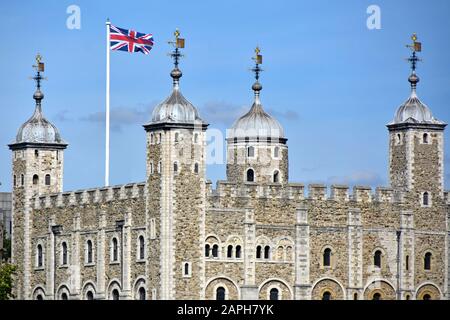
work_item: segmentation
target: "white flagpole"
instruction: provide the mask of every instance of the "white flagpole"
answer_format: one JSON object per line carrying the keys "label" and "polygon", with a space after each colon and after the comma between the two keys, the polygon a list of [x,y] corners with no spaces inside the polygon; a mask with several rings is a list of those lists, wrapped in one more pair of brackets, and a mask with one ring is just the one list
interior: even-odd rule
{"label": "white flagpole", "polygon": [[105,186],[109,186],[109,159],[110,153],[109,155],[110,143],[110,102],[110,22],[107,18],[106,25],[106,83],[106,132],[105,155]]}

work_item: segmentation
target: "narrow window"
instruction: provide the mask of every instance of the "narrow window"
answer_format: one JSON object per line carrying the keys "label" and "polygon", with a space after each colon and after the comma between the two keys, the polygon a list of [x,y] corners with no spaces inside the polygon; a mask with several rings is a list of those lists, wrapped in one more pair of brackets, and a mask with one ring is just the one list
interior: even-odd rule
{"label": "narrow window", "polygon": [[189,270],[190,268],[189,263],[184,263],[184,274],[185,276],[189,276],[190,274],[190,270]]}
{"label": "narrow window", "polygon": [[216,289],[216,300],[225,300],[225,288],[221,287],[220,287]]}
{"label": "narrow window", "polygon": [[374,265],[379,268],[381,268],[381,256],[382,254],[380,250],[377,250],[374,255]]}
{"label": "narrow window", "polygon": [[236,247],[236,258],[241,258],[241,253],[242,249],[241,251],[241,247],[242,246],[238,245]]}
{"label": "narrow window", "polygon": [[38,175],[33,175],[33,180],[32,178],[33,184],[33,185],[37,185],[39,181],[39,179]]}
{"label": "narrow window", "polygon": [[162,141],[162,136],[160,132],[158,135],[158,139],[157,143],[160,144]]}
{"label": "narrow window", "polygon": [[154,173],[153,162],[151,162],[150,165],[150,174],[153,174]]}
{"label": "narrow window", "polygon": [[406,295],[406,300],[410,300],[410,295]]}
{"label": "narrow window", "polygon": [[322,296],[322,300],[331,300],[331,293],[329,291],[325,291]]}
{"label": "narrow window", "polygon": [[231,245],[229,245],[227,249],[227,258],[232,258],[233,246]]}
{"label": "narrow window", "polygon": [[323,265],[326,266],[331,266],[331,250],[330,248],[326,248],[324,251],[323,256]]}
{"label": "narrow window", "polygon": [[59,150],[57,150],[56,153],[56,160],[59,160]]}
{"label": "narrow window", "polygon": [[68,300],[68,297],[66,293],[65,292],[61,294],[61,300]]}
{"label": "narrow window", "polygon": [[160,160],[158,163],[158,173],[162,173],[161,172],[162,165]]}
{"label": "narrow window", "polygon": [[141,260],[145,258],[145,243],[144,238],[141,234],[141,236],[139,236],[139,259],[141,259]]}
{"label": "narrow window", "polygon": [[356,293],[355,292],[353,296],[354,300],[358,300],[358,294]]}
{"label": "narrow window", "polygon": [[119,300],[119,293],[117,289],[114,289],[112,292],[112,300]]}
{"label": "narrow window", "polygon": [[277,169],[273,174],[273,182],[275,183],[279,183],[279,172]]}
{"label": "narrow window", "polygon": [[198,143],[198,133],[195,133],[194,136],[194,143]]}
{"label": "narrow window", "polygon": [[247,149],[247,156],[250,157],[254,157],[255,155],[255,150],[253,146],[249,146]]}
{"label": "narrow window", "polygon": [[275,147],[274,150],[274,158],[278,158],[279,156],[279,147]]}
{"label": "narrow window", "polygon": [[264,259],[269,259],[270,257],[270,246],[265,246],[264,251]]}
{"label": "narrow window", "polygon": [[35,153],[35,154],[36,159],[39,155],[39,152],[36,148]]}
{"label": "narrow window", "polygon": [[62,263],[60,264],[65,265],[67,265],[68,261],[67,260],[67,244],[66,242],[62,242]]}
{"label": "narrow window", "polygon": [[406,271],[409,271],[409,256],[408,254],[405,258],[405,265]]}
{"label": "narrow window", "polygon": [[87,263],[92,263],[93,259],[92,240],[88,240],[86,246],[87,244]]}
{"label": "narrow window", "polygon": [[156,237],[156,227],[155,218],[151,218],[150,221],[150,239],[155,239]]}
{"label": "narrow window", "polygon": [[429,194],[428,192],[424,192],[423,195],[423,204],[424,206],[428,206],[429,204]]}
{"label": "narrow window", "polygon": [[177,142],[179,141],[179,133],[177,132],[176,131],[174,141]]}
{"label": "narrow window", "polygon": [[256,257],[257,259],[261,259],[262,246],[261,248],[261,246],[257,246],[256,251]]}
{"label": "narrow window", "polygon": [[146,294],[145,289],[142,287],[140,287],[139,290],[139,300],[145,300]]}
{"label": "narrow window", "polygon": [[118,259],[118,242],[116,238],[113,238],[112,241],[112,261],[117,261]]}
{"label": "narrow window", "polygon": [[397,134],[397,144],[400,144],[401,142],[401,134]]}
{"label": "narrow window", "polygon": [[45,185],[49,186],[51,183],[51,178],[49,174],[46,174],[45,177]]}
{"label": "narrow window", "polygon": [[247,181],[250,182],[254,182],[254,173],[253,169],[248,169],[247,172]]}
{"label": "narrow window", "polygon": [[150,143],[153,144],[154,144],[154,136],[152,133],[150,136]]}
{"label": "narrow window", "polygon": [[21,174],[21,186],[24,186],[24,176],[25,175]]}
{"label": "narrow window", "polygon": [[375,293],[373,296],[372,300],[382,300],[381,294],[379,293]]}
{"label": "narrow window", "polygon": [[17,183],[16,179],[16,175],[14,175],[13,178],[13,186],[15,187]]}
{"label": "narrow window", "polygon": [[198,163],[195,163],[194,166],[194,173],[197,174],[199,173],[199,167]]}
{"label": "narrow window", "polygon": [[270,291],[270,300],[279,300],[279,290],[275,288],[272,288]]}
{"label": "narrow window", "polygon": [[427,270],[431,270],[431,262],[432,254],[429,252],[427,252],[424,257],[424,269]]}
{"label": "narrow window", "polygon": [[86,294],[86,300],[94,300],[94,296],[92,291],[88,291]]}
{"label": "narrow window", "polygon": [[427,133],[424,133],[423,136],[423,142],[424,144],[428,144],[429,142],[429,137]]}
{"label": "narrow window", "polygon": [[177,173],[178,171],[178,164],[179,163],[175,162],[174,161],[173,168],[174,173]]}
{"label": "narrow window", "polygon": [[37,267],[42,267],[43,265],[43,251],[42,246],[40,243],[37,247]]}
{"label": "narrow window", "polygon": [[211,245],[207,244],[205,246],[205,257],[209,257],[210,255],[210,246]]}
{"label": "narrow window", "polygon": [[214,257],[218,257],[218,246],[216,243],[214,246],[213,244],[212,252],[212,256]]}

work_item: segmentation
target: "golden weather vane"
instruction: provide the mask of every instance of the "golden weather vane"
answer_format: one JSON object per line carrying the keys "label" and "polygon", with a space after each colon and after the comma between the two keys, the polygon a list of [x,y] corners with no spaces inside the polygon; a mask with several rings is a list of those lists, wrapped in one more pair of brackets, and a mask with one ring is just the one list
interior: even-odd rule
{"label": "golden weather vane", "polygon": [[255,64],[262,64],[262,55],[260,55],[261,50],[260,50],[259,46],[257,46],[254,51],[255,51],[255,57],[251,58],[257,63]]}
{"label": "golden weather vane", "polygon": [[418,38],[416,33],[413,33],[411,37],[412,41],[413,39],[413,44],[411,45],[405,45],[412,50],[412,56],[407,59],[411,64],[412,71],[415,72],[416,66],[418,61],[422,61],[421,60],[420,58],[416,56],[416,52],[421,52],[421,42],[417,42]]}
{"label": "golden weather vane", "polygon": [[33,65],[33,69],[34,68],[39,72],[44,72],[44,64],[45,63],[41,62],[43,57],[38,53],[36,56],[35,61],[36,59],[36,65]]}

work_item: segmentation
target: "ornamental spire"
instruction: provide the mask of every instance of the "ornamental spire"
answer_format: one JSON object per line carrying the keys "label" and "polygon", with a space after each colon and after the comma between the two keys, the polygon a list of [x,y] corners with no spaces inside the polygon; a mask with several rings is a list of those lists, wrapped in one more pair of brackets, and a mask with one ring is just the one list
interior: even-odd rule
{"label": "ornamental spire", "polygon": [[411,74],[408,79],[411,85],[412,93],[415,94],[415,92],[417,84],[420,80],[420,79],[416,74],[415,69],[416,71],[417,62],[421,61],[421,60],[416,54],[416,52],[421,52],[421,42],[416,41],[418,38],[415,32],[411,37],[413,41],[412,45],[408,45],[406,46],[412,50],[412,54],[407,60],[411,65]]}
{"label": "ornamental spire", "polygon": [[36,102],[36,107],[40,112],[41,110],[41,102],[44,97],[44,94],[40,91],[41,85],[41,80],[45,80],[47,78],[42,77],[41,72],[44,72],[44,63],[40,61],[42,61],[42,56],[38,53],[36,56],[36,64],[32,66],[37,72],[35,76],[31,78],[36,81],[36,90],[33,96]]}
{"label": "ornamental spire", "polygon": [[256,104],[260,104],[259,96],[261,89],[262,91],[262,86],[259,82],[259,74],[264,70],[260,68],[260,64],[262,64],[262,55],[260,54],[260,50],[258,46],[255,49],[255,56],[251,58],[255,61],[255,67],[254,67],[250,70],[253,71],[255,75],[255,82],[252,86],[253,91],[254,89],[255,97],[255,102]]}
{"label": "ornamental spire", "polygon": [[169,41],[168,43],[174,46],[174,51],[168,54],[173,58],[174,62],[174,68],[171,72],[171,74],[170,74],[173,79],[173,83],[174,89],[178,89],[179,87],[179,79],[181,78],[182,74],[181,70],[178,67],[179,63],[179,59],[184,55],[178,50],[185,47],[185,40],[184,38],[180,38],[180,33],[178,29],[174,32],[175,40],[173,41]]}

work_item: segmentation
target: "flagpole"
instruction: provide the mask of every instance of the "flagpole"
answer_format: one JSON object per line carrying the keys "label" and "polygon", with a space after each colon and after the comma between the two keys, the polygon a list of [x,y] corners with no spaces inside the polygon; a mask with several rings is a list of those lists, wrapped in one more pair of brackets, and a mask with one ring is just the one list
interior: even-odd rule
{"label": "flagpole", "polygon": [[109,174],[110,138],[110,22],[108,17],[106,24],[106,132],[105,136],[106,140],[105,145],[105,186],[109,186]]}

